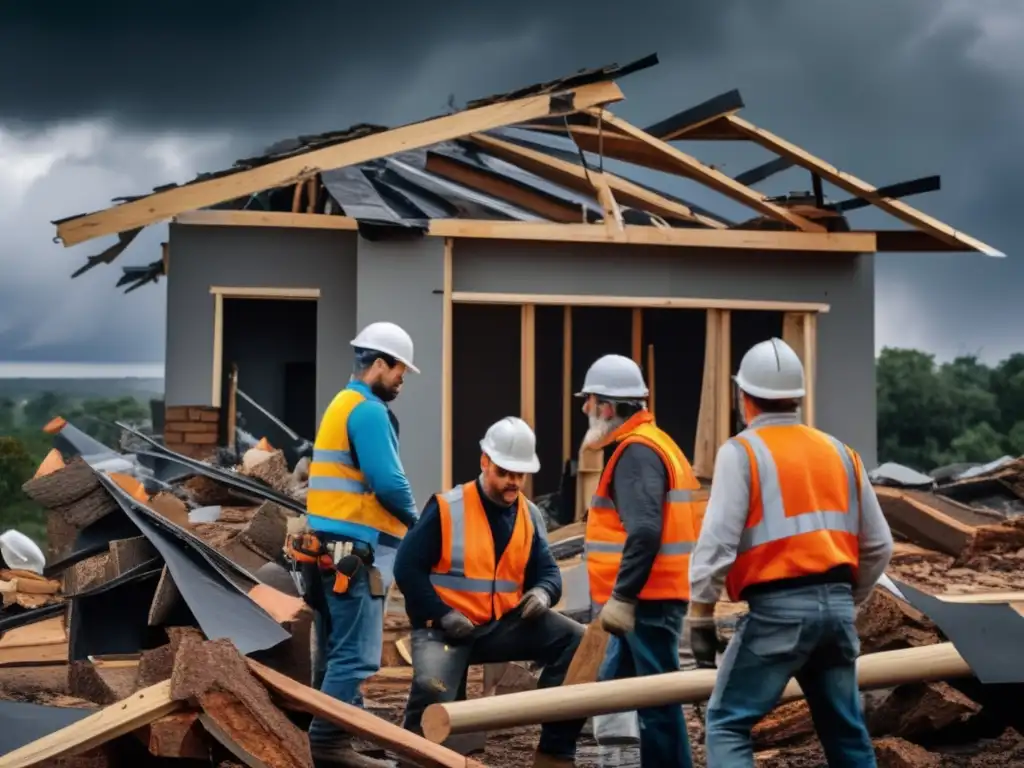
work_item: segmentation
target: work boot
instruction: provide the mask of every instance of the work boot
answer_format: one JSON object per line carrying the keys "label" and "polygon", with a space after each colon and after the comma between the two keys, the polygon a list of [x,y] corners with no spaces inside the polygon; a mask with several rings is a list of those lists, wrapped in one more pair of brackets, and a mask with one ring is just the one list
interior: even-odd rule
{"label": "work boot", "polygon": [[573,768],[576,764],[574,758],[559,757],[536,751],[533,764],[533,768]]}
{"label": "work boot", "polygon": [[311,752],[315,768],[393,768],[394,763],[388,760],[382,760],[363,754],[355,749],[351,741],[347,740],[331,746],[321,745],[311,745]]}

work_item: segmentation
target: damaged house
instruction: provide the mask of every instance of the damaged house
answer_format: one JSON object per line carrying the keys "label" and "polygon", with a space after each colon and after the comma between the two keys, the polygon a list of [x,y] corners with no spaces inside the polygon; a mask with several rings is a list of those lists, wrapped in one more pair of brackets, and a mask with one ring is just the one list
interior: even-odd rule
{"label": "damaged house", "polygon": [[[715,451],[732,431],[730,375],[751,343],[776,334],[797,348],[810,372],[804,418],[857,448],[869,466],[876,464],[873,253],[958,250],[998,256],[1000,252],[901,201],[901,197],[937,189],[936,176],[876,188],[744,118],[740,94],[733,90],[641,129],[615,114],[615,103],[625,98],[615,80],[658,63],[652,56],[625,66],[608,66],[472,102],[463,110],[392,129],[369,125],[281,142],[265,154],[102,210],[56,222],[58,237],[68,246],[116,233],[120,241],[80,269],[112,261],[145,226],[171,221],[164,254],[148,268],[127,268],[119,284],[134,289],[164,276],[168,283],[165,442],[195,457],[234,439],[239,387],[303,436],[313,438],[319,416],[350,375],[350,339],[368,322],[390,319],[412,332],[420,375],[410,377],[394,408],[402,423],[402,456],[418,500],[476,472],[479,436],[500,415],[518,414],[536,429],[542,470],[533,479],[535,495],[556,490],[587,426],[571,397],[593,359],[611,352],[632,356],[646,371],[658,422],[676,438],[703,477],[710,476]],[[605,159],[672,174],[706,186],[749,209],[749,218],[737,222],[604,167]],[[703,142],[753,141],[777,157],[733,177],[691,156]],[[809,192],[770,199],[755,186],[794,165],[808,172]],[[852,230],[845,212],[874,205],[906,226],[882,231]],[[839,189],[839,203],[824,196],[826,183]]]}

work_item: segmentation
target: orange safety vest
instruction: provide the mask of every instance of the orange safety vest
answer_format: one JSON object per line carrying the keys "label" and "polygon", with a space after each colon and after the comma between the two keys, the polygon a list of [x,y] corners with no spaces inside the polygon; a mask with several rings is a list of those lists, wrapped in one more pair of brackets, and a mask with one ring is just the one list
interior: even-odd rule
{"label": "orange safety vest", "polygon": [[856,571],[859,564],[860,482],[862,467],[858,454],[833,436],[801,424],[766,426],[748,429],[730,439],[745,450],[751,467],[749,511],[734,563],[726,579],[726,587],[731,600],[738,601],[744,589],[755,584],[824,573],[839,566],[848,565]]}
{"label": "orange safety vest", "polygon": [[519,493],[515,523],[510,539],[500,560],[496,565],[494,541],[476,481],[471,481],[437,496],[441,525],[441,557],[432,570],[430,581],[439,597],[450,607],[460,612],[476,625],[499,619],[514,608],[522,599],[524,574],[531,554],[535,528],[533,517],[524,496]]}
{"label": "orange safety vest", "polygon": [[707,497],[682,451],[669,435],[657,427],[649,411],[641,411],[633,416],[610,435],[607,442],[618,442],[618,446],[604,468],[597,490],[590,503],[585,536],[585,555],[592,602],[605,604],[611,596],[617,577],[627,536],[610,491],[615,467],[622,453],[629,444],[639,443],[652,448],[659,456],[667,469],[668,489],[663,505],[663,514],[661,546],[647,581],[638,597],[645,600],[689,600],[689,557],[695,545],[706,505]]}

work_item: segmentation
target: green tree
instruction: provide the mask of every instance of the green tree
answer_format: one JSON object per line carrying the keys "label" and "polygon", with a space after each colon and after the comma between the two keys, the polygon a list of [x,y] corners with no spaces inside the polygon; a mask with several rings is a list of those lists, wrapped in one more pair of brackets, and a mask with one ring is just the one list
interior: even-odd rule
{"label": "green tree", "polygon": [[58,393],[48,391],[42,393],[28,401],[23,408],[24,424],[28,429],[39,429],[56,416],[67,416],[61,411],[66,411],[69,404],[66,397]]}
{"label": "green tree", "polygon": [[149,408],[130,396],[117,398],[101,398],[87,399],[69,410],[66,418],[74,423],[77,427],[97,440],[113,448],[117,448],[121,430],[115,425],[118,421],[132,425],[137,425],[147,420],[150,415]]}
{"label": "green tree", "polygon": [[10,435],[14,432],[16,424],[16,415],[17,409],[14,400],[8,397],[2,397],[0,400],[0,436],[6,435]]}
{"label": "green tree", "polygon": [[32,457],[18,438],[11,436],[2,436],[0,440],[0,509],[9,505],[19,502],[24,498],[21,489],[22,484],[34,474],[35,466]]}

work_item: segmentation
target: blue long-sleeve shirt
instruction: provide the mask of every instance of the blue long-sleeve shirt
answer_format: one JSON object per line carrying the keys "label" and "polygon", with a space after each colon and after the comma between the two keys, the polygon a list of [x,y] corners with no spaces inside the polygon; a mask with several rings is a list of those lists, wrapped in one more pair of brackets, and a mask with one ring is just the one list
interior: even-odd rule
{"label": "blue long-sleeve shirt", "polygon": [[[437,622],[452,609],[441,600],[430,581],[431,570],[439,562],[441,555],[441,520],[436,496],[432,496],[425,506],[416,527],[408,532],[398,550],[395,563],[395,578],[404,598],[406,611],[413,628],[422,628],[430,621]],[[552,606],[561,599],[562,587],[561,573],[548,545],[542,522],[535,518],[535,530],[530,556],[524,574],[524,591],[537,587],[544,589],[550,596]],[[493,503],[483,492],[477,480],[478,489],[491,530],[496,561],[500,560],[511,538],[516,519],[516,505],[506,507]]]}
{"label": "blue long-sleeve shirt", "polygon": [[[355,463],[364,474],[366,483],[383,507],[397,519],[411,529],[418,520],[416,503],[399,455],[398,426],[397,419],[384,402],[373,393],[369,386],[354,378],[345,388],[358,390],[366,399],[354,407],[348,418],[347,427],[351,453]],[[308,521],[311,529],[346,536],[352,533],[344,522],[309,514]],[[397,545],[396,541],[387,543]],[[374,545],[378,542],[367,542]]]}

